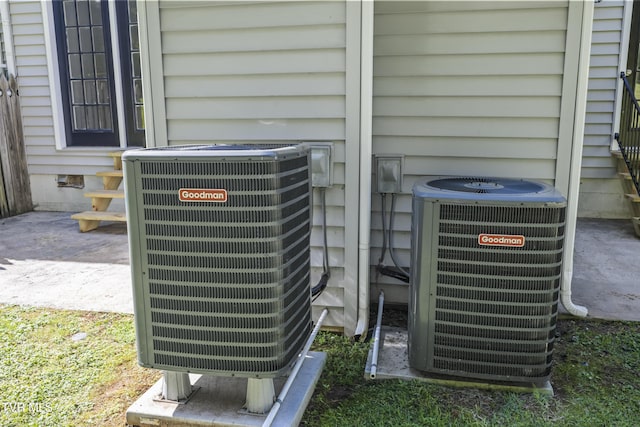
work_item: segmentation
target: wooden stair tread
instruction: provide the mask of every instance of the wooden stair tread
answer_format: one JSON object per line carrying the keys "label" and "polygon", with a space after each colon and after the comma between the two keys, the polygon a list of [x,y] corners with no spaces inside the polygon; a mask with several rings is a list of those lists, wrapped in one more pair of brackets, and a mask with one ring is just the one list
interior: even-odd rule
{"label": "wooden stair tread", "polygon": [[84,197],[99,198],[124,198],[124,190],[97,190],[84,193]]}
{"label": "wooden stair tread", "polygon": [[640,195],[636,194],[625,194],[625,197],[629,199],[633,202],[636,203],[640,203]]}
{"label": "wooden stair tread", "polygon": [[104,221],[113,221],[126,222],[126,214],[123,212],[94,211],[93,211],[86,211],[71,215],[71,219],[78,220]]}
{"label": "wooden stair tread", "polygon": [[627,172],[621,172],[617,174],[619,175],[618,176],[626,180],[631,180],[631,174]]}
{"label": "wooden stair tread", "polygon": [[125,151],[123,150],[119,151],[114,151],[107,153],[108,156],[114,158],[121,158],[122,154]]}
{"label": "wooden stair tread", "polygon": [[621,152],[616,150],[617,151],[611,151],[611,155],[616,158],[621,159],[623,159],[622,153]]}
{"label": "wooden stair tread", "polygon": [[123,171],[121,170],[111,170],[109,171],[104,171],[98,172],[97,171],[96,176],[103,177],[123,177]]}

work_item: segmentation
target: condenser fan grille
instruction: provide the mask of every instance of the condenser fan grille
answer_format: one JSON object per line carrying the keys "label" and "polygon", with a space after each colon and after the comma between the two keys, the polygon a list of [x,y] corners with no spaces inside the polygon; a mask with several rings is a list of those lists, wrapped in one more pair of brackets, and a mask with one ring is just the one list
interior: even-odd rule
{"label": "condenser fan grille", "polygon": [[531,194],[541,191],[544,187],[537,183],[529,181],[503,178],[459,177],[453,177],[449,178],[437,179],[429,182],[430,186],[438,189],[459,192],[486,194]]}
{"label": "condenser fan grille", "polygon": [[[169,160],[144,157],[126,166],[134,171],[136,192],[134,216],[138,222],[142,271],[141,289],[146,315],[137,315],[139,340],[148,346],[138,355],[143,365],[160,369],[254,377],[270,377],[282,374],[299,352],[310,331],[310,188],[307,152],[281,159],[276,157],[183,159]],[[178,196],[181,189],[213,189],[226,191],[226,200],[220,203],[208,201],[184,201]]]}
{"label": "condenser fan grille", "polygon": [[[418,243],[414,249],[413,262],[420,263],[412,274],[412,296],[415,307],[428,306],[428,317],[420,317],[420,313],[410,314],[410,340],[412,367],[432,373],[502,381],[544,383],[550,374],[561,277],[566,203],[557,200],[514,203],[485,199],[479,194],[477,203],[447,199],[439,200],[436,193],[432,199],[425,197],[414,198],[414,208],[417,212],[414,236]],[[480,244],[482,234],[493,235],[491,242],[514,241],[518,244]]]}
{"label": "condenser fan grille", "polygon": [[[442,205],[440,211],[439,244],[437,250],[437,278],[435,304],[434,368],[446,372],[468,371],[485,375],[503,376],[508,371],[510,376],[530,379],[545,378],[549,375],[553,341],[548,339],[548,331],[555,323],[562,262],[562,249],[564,221],[564,209],[543,207],[534,208]],[[520,340],[469,340],[467,336],[439,332],[440,327],[452,323],[469,328],[512,328],[516,330],[539,329],[543,339],[532,342]],[[525,227],[535,232],[528,235],[523,248],[493,247],[478,247],[477,237],[480,230],[489,230],[486,220],[490,218],[491,232],[509,235],[521,235]],[[484,280],[492,280],[499,286],[494,288],[479,286]],[[532,279],[537,279],[535,290],[526,290]],[[475,283],[466,280],[470,275],[475,279]]]}

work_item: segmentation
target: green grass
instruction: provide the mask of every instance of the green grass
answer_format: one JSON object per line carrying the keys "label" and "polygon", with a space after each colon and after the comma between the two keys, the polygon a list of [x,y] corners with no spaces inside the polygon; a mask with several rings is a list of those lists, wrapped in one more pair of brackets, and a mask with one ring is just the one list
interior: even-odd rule
{"label": "green grass", "polygon": [[[552,384],[556,393],[554,397],[533,393],[518,394],[506,392],[444,387],[421,382],[388,380],[372,381],[364,379],[364,367],[368,350],[368,343],[356,342],[336,334],[321,332],[317,338],[313,349],[327,352],[327,364],[303,420],[305,426],[576,426],[638,426],[640,416],[640,323],[563,320],[559,322],[552,375]],[[124,426],[124,413],[129,405],[159,377],[158,372],[137,367],[132,315],[92,313],[0,306],[0,426]],[[79,340],[72,339],[79,332],[86,333],[86,338]]]}
{"label": "green grass", "polygon": [[[115,314],[78,312],[0,306],[0,426],[42,426],[101,425],[123,425],[122,412],[140,390],[139,377],[146,384],[150,375],[136,366],[135,340],[131,316]],[[121,384],[123,370],[130,374],[131,384]],[[86,333],[85,339],[73,339],[77,333]]]}
{"label": "green grass", "polygon": [[329,360],[317,387],[315,396],[305,415],[304,422],[306,426],[576,426],[637,426],[640,422],[640,323],[560,320],[554,355],[552,382],[555,392],[553,397],[539,393],[518,393],[446,387],[421,382],[392,380],[366,381],[362,374],[367,349],[361,344],[351,345],[344,337],[331,337],[332,345],[320,345],[328,354]]}

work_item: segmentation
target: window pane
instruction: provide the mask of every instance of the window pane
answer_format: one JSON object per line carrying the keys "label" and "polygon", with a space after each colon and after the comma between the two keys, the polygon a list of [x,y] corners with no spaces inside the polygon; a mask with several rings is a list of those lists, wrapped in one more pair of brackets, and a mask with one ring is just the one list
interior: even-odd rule
{"label": "window pane", "polygon": [[85,130],[87,126],[86,127],[85,111],[85,107],[74,106],[73,109],[73,124],[74,130]]}
{"label": "window pane", "polygon": [[87,119],[87,128],[90,129],[100,129],[99,121],[98,116],[98,107],[92,106],[88,107],[86,107]]}
{"label": "window pane", "polygon": [[129,22],[133,23],[137,23],[138,22],[137,17],[137,4],[135,0],[129,0],[128,3],[128,16]]}
{"label": "window pane", "polygon": [[82,81],[74,80],[76,81],[71,81],[72,103],[75,104],[83,104],[84,102],[84,93]]}
{"label": "window pane", "polygon": [[145,128],[144,113],[144,107],[142,106],[136,106],[135,108],[136,112],[135,117],[136,129],[139,130],[144,130]]}
{"label": "window pane", "polygon": [[85,78],[94,78],[95,74],[93,56],[92,54],[82,54],[82,76]]}
{"label": "window pane", "polygon": [[134,52],[131,54],[132,72],[132,77],[134,77],[141,78],[140,55],[138,52]]}
{"label": "window pane", "polygon": [[107,76],[107,70],[105,54],[101,53],[94,55],[95,61],[95,76],[99,78],[106,78]]}
{"label": "window pane", "polygon": [[139,49],[138,25],[130,25],[130,47],[132,51],[138,51]]}
{"label": "window pane", "polygon": [[96,52],[104,52],[104,38],[102,25],[98,27],[94,27],[92,28],[93,40],[93,51]]}
{"label": "window pane", "polygon": [[88,27],[81,27],[78,28],[80,40],[80,48],[83,53],[92,51],[91,29]]}
{"label": "window pane", "polygon": [[75,79],[82,77],[82,71],[80,58],[80,54],[68,54],[69,60],[69,70],[70,78]]}
{"label": "window pane", "polygon": [[86,80],[88,81],[84,81],[85,103],[85,104],[89,105],[93,105],[97,103],[96,89],[96,85],[94,81],[90,80]]}
{"label": "window pane", "polygon": [[99,117],[98,117],[100,129],[109,130],[113,129],[112,128],[111,111],[110,107],[98,107],[98,113]]}
{"label": "window pane", "polygon": [[96,25],[102,25],[101,3],[102,2],[94,0],[90,2],[90,4],[91,24]]}
{"label": "window pane", "polygon": [[75,2],[72,0],[68,1],[65,1],[63,5],[64,15],[64,19],[66,26],[76,26],[77,24],[76,17],[76,13]]}
{"label": "window pane", "polygon": [[97,100],[99,104],[109,104],[110,102],[109,86],[107,80],[98,80],[96,82],[97,96]]}
{"label": "window pane", "polygon": [[[88,0],[79,0],[76,2],[77,14],[77,25],[86,26],[90,25],[89,4]],[[67,25],[73,25],[68,23],[67,23]]]}
{"label": "window pane", "polygon": [[133,83],[134,85],[134,99],[136,103],[142,103],[143,101],[143,89],[142,80],[140,79],[134,79]]}
{"label": "window pane", "polygon": [[77,30],[74,28],[68,28],[66,29],[66,33],[68,52],[71,53],[76,53],[80,51],[80,47],[79,42]]}

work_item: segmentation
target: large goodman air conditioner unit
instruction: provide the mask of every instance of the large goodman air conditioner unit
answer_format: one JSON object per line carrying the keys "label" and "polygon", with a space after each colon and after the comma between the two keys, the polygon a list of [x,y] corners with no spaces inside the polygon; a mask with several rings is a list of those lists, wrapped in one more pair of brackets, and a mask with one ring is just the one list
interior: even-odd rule
{"label": "large goodman air conditioner unit", "polygon": [[308,148],[302,146],[288,147],[219,145],[215,146],[190,146],[128,151],[123,155],[134,295],[135,317],[139,362],[142,366],[171,371],[257,378],[271,378],[284,374],[298,355],[311,330],[310,275],[310,180]]}
{"label": "large goodman air conditioner unit", "polygon": [[412,258],[409,323],[409,358],[411,367],[428,373],[477,379],[525,383],[542,385],[549,380],[556,324],[561,275],[566,201],[555,189],[545,184],[531,181],[495,178],[429,177],[416,182],[413,191]]}

